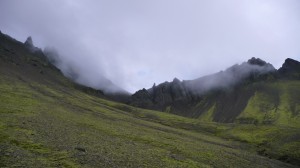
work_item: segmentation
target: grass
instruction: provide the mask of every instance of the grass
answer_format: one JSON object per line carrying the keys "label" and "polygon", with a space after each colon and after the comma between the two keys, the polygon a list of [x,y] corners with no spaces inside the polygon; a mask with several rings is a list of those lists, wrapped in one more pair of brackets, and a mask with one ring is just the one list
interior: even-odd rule
{"label": "grass", "polygon": [[205,122],[212,122],[213,120],[213,114],[215,110],[215,105],[213,105],[210,109],[199,117],[199,120]]}
{"label": "grass", "polygon": [[[278,167],[292,167],[292,166],[278,161],[259,156],[253,148],[243,143],[234,140],[253,141],[248,134],[240,134],[246,129],[232,129],[231,125],[201,122],[197,119],[191,119],[165,113],[141,109],[95,97],[74,89],[60,86],[32,82],[28,83],[14,77],[1,76],[0,85],[1,94],[0,98],[1,112],[0,110],[1,165],[10,167],[24,165],[28,167],[143,167],[264,167],[271,165]],[[282,150],[292,148],[285,145]],[[292,147],[299,145],[290,143]],[[257,135],[264,135],[257,131]],[[83,148],[84,152],[77,149]],[[230,140],[229,135],[233,135]]]}
{"label": "grass", "polygon": [[300,97],[300,81],[286,81],[282,80],[276,82],[264,84],[263,89],[256,91],[254,96],[251,97],[245,109],[237,118],[237,122],[243,123],[266,124],[272,124],[285,126],[298,128],[300,127],[299,112],[300,108],[299,107],[300,101],[299,103]]}

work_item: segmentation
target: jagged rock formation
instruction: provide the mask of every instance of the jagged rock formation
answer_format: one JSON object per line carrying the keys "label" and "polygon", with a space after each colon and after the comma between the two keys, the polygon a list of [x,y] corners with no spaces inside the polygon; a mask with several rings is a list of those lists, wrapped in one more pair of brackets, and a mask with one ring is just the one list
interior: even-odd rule
{"label": "jagged rock formation", "polygon": [[33,43],[32,38],[33,37],[29,36],[24,43],[24,45],[29,48],[30,48],[34,47]]}
{"label": "jagged rock formation", "polygon": [[[268,88],[268,83],[273,83],[284,78],[290,79],[295,77],[299,79],[300,69],[299,62],[288,58],[283,65],[278,71],[270,64],[258,58],[252,58],[245,62],[239,65],[235,65],[223,71],[193,80],[180,81],[176,78],[171,82],[166,82],[153,87],[147,90],[145,89],[139,91],[132,95],[130,104],[135,106],[159,110],[193,118],[200,118],[209,113],[208,121],[229,122],[259,122],[257,120],[238,118],[248,106],[249,101],[254,97],[257,92],[265,92],[274,99],[274,106],[278,107],[279,89]],[[267,119],[263,122],[268,122]]]}
{"label": "jagged rock formation", "polygon": [[202,95],[213,90],[227,89],[234,86],[239,83],[244,82],[248,80],[252,80],[267,73],[275,71],[275,68],[270,64],[258,58],[252,58],[246,62],[245,62],[240,65],[235,65],[225,70],[215,74],[206,76],[193,80],[189,80],[181,81],[176,78],[171,82],[166,82],[161,84],[157,86],[154,85],[151,89],[139,91],[135,93],[132,97],[133,99],[132,104],[143,107],[144,106],[140,105],[147,101],[148,107],[150,102],[152,102],[152,106],[156,109],[164,110],[165,106],[170,104],[173,102],[182,100],[187,101],[192,101],[199,98]]}
{"label": "jagged rock formation", "polygon": [[34,46],[33,41],[31,36],[29,36],[24,43],[24,46],[31,52],[40,56],[46,57],[45,56],[41,49],[37,47]]}

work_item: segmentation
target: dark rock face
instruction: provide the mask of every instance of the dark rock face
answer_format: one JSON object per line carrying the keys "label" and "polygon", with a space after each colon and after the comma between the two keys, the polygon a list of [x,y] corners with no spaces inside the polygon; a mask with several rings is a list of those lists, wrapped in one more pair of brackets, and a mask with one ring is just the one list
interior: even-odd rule
{"label": "dark rock face", "polygon": [[286,59],[284,63],[280,69],[279,70],[278,69],[279,73],[285,74],[290,73],[299,73],[300,71],[300,62],[297,61],[290,58]]}
{"label": "dark rock face", "polygon": [[139,107],[147,108],[151,108],[153,105],[153,103],[151,97],[149,93],[146,89],[143,89],[138,91],[132,96],[130,101],[132,105]]}

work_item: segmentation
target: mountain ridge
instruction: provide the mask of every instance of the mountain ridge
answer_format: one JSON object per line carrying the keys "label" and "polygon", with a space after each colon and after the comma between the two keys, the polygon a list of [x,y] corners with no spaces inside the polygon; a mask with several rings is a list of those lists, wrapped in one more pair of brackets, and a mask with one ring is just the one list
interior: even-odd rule
{"label": "mountain ridge", "polygon": [[[176,78],[171,82],[166,82],[153,87],[149,89],[142,89],[133,94],[131,98],[130,104],[134,106],[152,109],[188,117],[197,118],[201,118],[205,116],[205,114],[210,113],[210,121],[223,122],[234,122],[257,123],[267,123],[267,120],[263,121],[261,119],[253,118],[245,120],[241,117],[249,105],[249,103],[257,93],[263,92],[267,92],[268,96],[274,96],[280,99],[277,92],[286,92],[283,88],[279,88],[279,86],[272,86],[283,84],[284,80],[299,82],[300,66],[299,62],[290,58],[286,59],[282,67],[277,70],[270,64],[258,58],[252,58],[245,62],[239,65],[234,65],[228,68],[224,71],[198,78],[194,80],[181,81]],[[297,108],[300,102],[297,102]],[[298,111],[296,115],[300,115]]]}

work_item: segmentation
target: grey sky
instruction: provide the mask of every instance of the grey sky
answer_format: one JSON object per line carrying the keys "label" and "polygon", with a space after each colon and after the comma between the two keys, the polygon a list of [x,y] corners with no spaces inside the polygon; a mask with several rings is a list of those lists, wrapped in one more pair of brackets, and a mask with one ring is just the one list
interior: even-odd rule
{"label": "grey sky", "polygon": [[300,0],[177,0],[48,0],[0,0],[0,31],[10,35],[18,40],[23,41],[31,34],[34,44],[41,48],[48,46],[55,47],[63,57],[64,62],[75,66],[88,83],[98,83],[98,76],[105,76],[119,86],[131,92],[144,87],[149,88],[152,84],[171,80],[175,77],[181,79],[193,79],[205,75],[217,72],[237,63],[245,61],[252,57],[258,57],[272,64],[277,68],[283,63],[284,59],[288,57],[300,60]]}

